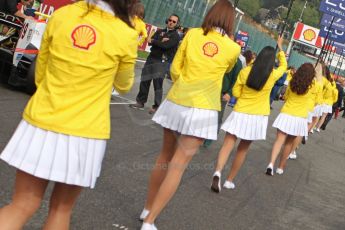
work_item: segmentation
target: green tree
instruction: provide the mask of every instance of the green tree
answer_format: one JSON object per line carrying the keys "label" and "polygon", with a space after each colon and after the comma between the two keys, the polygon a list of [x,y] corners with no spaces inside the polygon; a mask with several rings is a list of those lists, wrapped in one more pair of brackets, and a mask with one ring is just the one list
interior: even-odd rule
{"label": "green tree", "polygon": [[260,2],[259,0],[240,0],[239,3],[238,7],[246,13],[252,17],[255,17],[258,11],[261,7]]}

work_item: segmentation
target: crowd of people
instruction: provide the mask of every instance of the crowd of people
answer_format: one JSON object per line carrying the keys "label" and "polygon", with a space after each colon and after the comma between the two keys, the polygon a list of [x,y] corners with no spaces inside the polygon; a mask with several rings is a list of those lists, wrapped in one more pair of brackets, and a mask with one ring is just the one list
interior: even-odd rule
{"label": "crowd of people", "polygon": [[[227,0],[218,0],[207,13],[200,28],[190,29],[181,42],[179,31],[180,18],[174,13],[166,21],[167,28],[158,31],[152,36],[148,36],[144,27],[144,7],[138,0],[92,0],[78,2],[61,8],[53,14],[46,28],[36,66],[36,80],[37,90],[28,103],[24,111],[22,120],[2,153],[0,158],[17,169],[15,186],[12,202],[0,209],[0,225],[3,230],[21,229],[38,209],[50,181],[55,182],[51,196],[48,216],[43,229],[69,229],[71,213],[76,201],[84,187],[94,188],[101,171],[101,166],[111,128],[109,105],[112,89],[122,94],[130,91],[134,80],[134,67],[137,55],[137,48],[146,38],[152,47],[142,72],[139,92],[132,108],[142,109],[147,101],[150,85],[153,80],[155,95],[154,104],[149,112],[154,115],[152,120],[163,128],[162,146],[150,176],[146,201],[140,218],[143,222],[141,230],[156,230],[155,221],[177,190],[187,166],[202,145],[207,146],[217,139],[220,128],[226,132],[218,157],[215,171],[212,178],[211,190],[219,194],[222,188],[235,189],[234,181],[246,158],[252,143],[258,140],[265,140],[270,112],[270,95],[278,93],[274,88],[278,84],[285,87],[281,94],[284,104],[273,125],[278,131],[266,169],[266,175],[283,174],[289,157],[310,133],[325,128],[330,119],[329,114],[340,111],[342,95],[325,63],[315,66],[311,63],[305,63],[295,70],[288,67],[280,36],[277,41],[278,54],[274,44],[263,48],[257,55],[250,51],[241,54],[241,48],[232,38],[235,10],[231,2]],[[229,174],[222,187],[222,172],[235,145],[239,141]],[[162,95],[164,75],[169,68],[173,84],[164,100]],[[225,107],[232,97],[237,99],[230,115],[223,121]],[[280,162],[276,168],[276,161],[280,154]],[[58,27],[63,29],[53,30]]]}

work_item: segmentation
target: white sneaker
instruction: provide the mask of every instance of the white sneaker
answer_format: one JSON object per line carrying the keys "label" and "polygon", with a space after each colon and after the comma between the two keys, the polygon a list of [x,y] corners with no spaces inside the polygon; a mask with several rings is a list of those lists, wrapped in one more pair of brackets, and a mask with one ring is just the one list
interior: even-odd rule
{"label": "white sneaker", "polygon": [[294,152],[293,152],[289,155],[288,159],[292,159],[293,160],[297,159],[297,155],[295,150]]}
{"label": "white sneaker", "polygon": [[317,127],[316,132],[320,132],[320,129],[318,128]]}
{"label": "white sneaker", "polygon": [[282,175],[284,172],[284,170],[280,168],[277,168],[276,171],[277,174]]}
{"label": "white sneaker", "polygon": [[310,133],[313,134],[314,133],[314,129],[311,129]]}
{"label": "white sneaker", "polygon": [[144,223],[143,224],[141,228],[141,230],[158,230],[154,224]]}
{"label": "white sneaker", "polygon": [[144,208],[141,214],[140,215],[139,219],[142,221],[149,215],[150,211]]}
{"label": "white sneaker", "polygon": [[235,189],[235,184],[233,182],[226,180],[223,186],[224,188],[229,189]]}
{"label": "white sneaker", "polygon": [[120,94],[113,88],[111,95],[114,96],[118,96]]}
{"label": "white sneaker", "polygon": [[272,176],[274,175],[273,169],[273,165],[271,163],[267,166],[266,170],[266,174]]}
{"label": "white sneaker", "polygon": [[213,176],[211,187],[211,190],[217,193],[219,193],[221,190],[221,173],[218,171],[216,171]]}

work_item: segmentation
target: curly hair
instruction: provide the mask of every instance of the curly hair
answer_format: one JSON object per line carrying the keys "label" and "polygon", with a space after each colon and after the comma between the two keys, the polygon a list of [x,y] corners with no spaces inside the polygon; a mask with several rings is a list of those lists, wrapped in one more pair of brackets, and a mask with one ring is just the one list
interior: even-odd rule
{"label": "curly hair", "polygon": [[328,66],[326,66],[324,67],[325,71],[325,76],[329,82],[333,83],[334,80],[333,80],[330,70]]}
{"label": "curly hair", "polygon": [[290,83],[290,87],[291,91],[299,95],[303,95],[307,93],[311,85],[316,74],[314,67],[311,63],[305,63],[299,67],[296,72],[293,76],[291,81]]}

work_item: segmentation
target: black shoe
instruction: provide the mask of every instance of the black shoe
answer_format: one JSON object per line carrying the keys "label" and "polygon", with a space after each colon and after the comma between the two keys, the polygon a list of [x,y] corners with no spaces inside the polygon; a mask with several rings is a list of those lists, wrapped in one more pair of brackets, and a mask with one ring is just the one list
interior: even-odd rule
{"label": "black shoe", "polygon": [[211,188],[211,190],[216,193],[219,193],[221,189],[220,182],[220,177],[216,175],[214,176],[213,177]]}
{"label": "black shoe", "polygon": [[301,142],[304,146],[306,143],[306,139],[304,135]]}
{"label": "black shoe", "polygon": [[273,168],[269,167],[267,167],[266,171],[266,175],[273,176]]}

